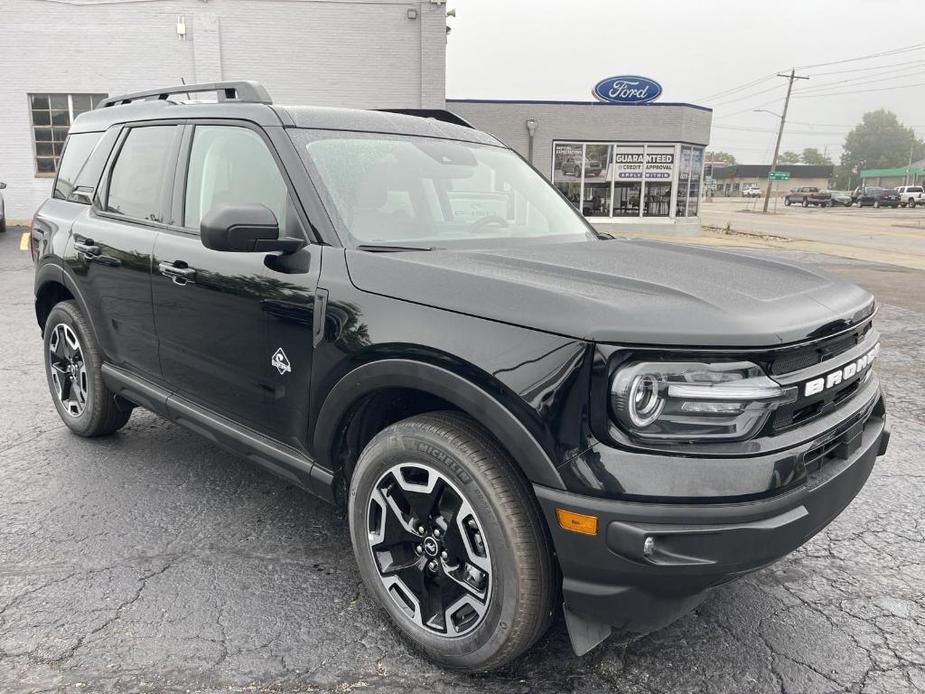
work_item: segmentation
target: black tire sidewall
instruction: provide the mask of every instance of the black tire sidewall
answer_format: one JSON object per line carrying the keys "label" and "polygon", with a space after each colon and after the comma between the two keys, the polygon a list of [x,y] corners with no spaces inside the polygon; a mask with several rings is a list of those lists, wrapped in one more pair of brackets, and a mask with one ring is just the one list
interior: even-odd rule
{"label": "black tire sidewall", "polygon": [[[519,596],[512,556],[504,551],[513,541],[509,527],[503,521],[503,510],[490,499],[491,489],[477,469],[471,469],[445,441],[427,431],[406,429],[401,436],[376,437],[361,456],[351,482],[349,501],[349,514],[351,537],[357,561],[367,589],[373,593],[402,633],[433,658],[446,665],[462,669],[473,669],[504,646],[517,612]],[[492,588],[488,611],[480,625],[468,635],[452,638],[441,637],[426,631],[410,621],[396,606],[381,582],[365,536],[366,512],[372,487],[384,472],[397,463],[424,463],[448,477],[464,494],[475,512],[486,537],[491,558]]]}
{"label": "black tire sidewall", "polygon": [[[72,301],[58,303],[49,314],[44,330],[44,351],[43,355],[47,381],[52,401],[62,420],[72,431],[83,436],[93,436],[106,416],[104,399],[111,396],[102,379],[100,354],[90,328],[77,307]],[[48,355],[49,345],[54,329],[57,324],[65,324],[73,330],[79,342],[87,376],[87,401],[83,411],[77,418],[66,412],[56,393],[51,377],[51,371]]]}

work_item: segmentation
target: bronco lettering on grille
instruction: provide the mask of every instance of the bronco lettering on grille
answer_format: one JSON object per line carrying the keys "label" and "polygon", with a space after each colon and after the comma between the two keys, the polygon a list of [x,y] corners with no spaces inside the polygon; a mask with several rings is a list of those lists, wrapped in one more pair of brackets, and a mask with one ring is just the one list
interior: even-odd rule
{"label": "bronco lettering on grille", "polygon": [[871,366],[878,354],[880,346],[878,342],[871,350],[856,360],[849,363],[841,368],[831,372],[825,376],[814,379],[805,383],[804,388],[804,396],[809,396],[817,394],[834,387],[852,378]]}

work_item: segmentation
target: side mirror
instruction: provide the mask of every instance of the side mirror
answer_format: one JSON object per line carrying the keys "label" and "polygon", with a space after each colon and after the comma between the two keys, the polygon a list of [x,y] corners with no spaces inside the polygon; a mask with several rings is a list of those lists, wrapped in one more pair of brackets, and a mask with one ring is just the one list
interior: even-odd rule
{"label": "side mirror", "polygon": [[303,239],[279,237],[279,226],[275,214],[266,206],[258,204],[244,204],[240,205],[221,205],[213,208],[202,218],[200,226],[200,240],[205,247],[213,250],[231,252],[265,252],[280,251],[286,253],[292,253],[307,245]]}

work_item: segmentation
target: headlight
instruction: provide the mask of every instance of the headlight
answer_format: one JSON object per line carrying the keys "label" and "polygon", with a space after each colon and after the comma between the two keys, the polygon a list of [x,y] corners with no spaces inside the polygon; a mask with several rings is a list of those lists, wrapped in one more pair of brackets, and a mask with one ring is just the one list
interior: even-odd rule
{"label": "headlight", "polygon": [[663,440],[742,440],[754,435],[765,423],[772,412],[781,404],[796,401],[797,388],[784,388],[766,376],[758,366],[748,361],[708,363],[686,362],[634,362],[619,368],[611,380],[611,406],[613,418],[622,429],[635,438],[654,441]]}

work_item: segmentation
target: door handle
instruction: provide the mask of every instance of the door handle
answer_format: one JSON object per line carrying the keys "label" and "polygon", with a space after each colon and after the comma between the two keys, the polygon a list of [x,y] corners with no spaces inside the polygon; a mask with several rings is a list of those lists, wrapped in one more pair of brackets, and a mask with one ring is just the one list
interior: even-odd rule
{"label": "door handle", "polygon": [[101,250],[99,246],[94,244],[93,239],[83,239],[75,242],[74,247],[78,254],[82,254],[88,256],[98,256],[101,254]]}
{"label": "door handle", "polygon": [[158,268],[161,274],[172,279],[176,285],[183,286],[194,281],[196,274],[196,270],[187,266],[183,261],[177,261],[173,263],[163,262],[159,263]]}

